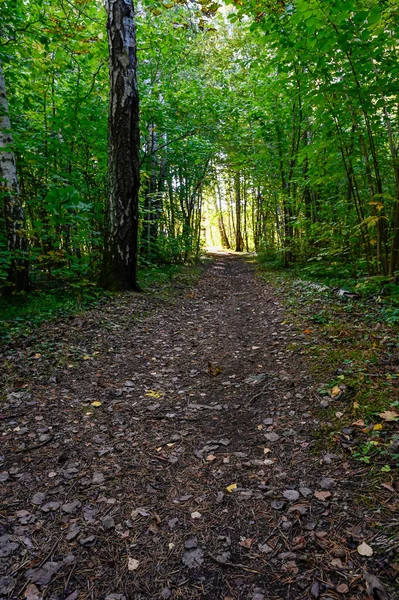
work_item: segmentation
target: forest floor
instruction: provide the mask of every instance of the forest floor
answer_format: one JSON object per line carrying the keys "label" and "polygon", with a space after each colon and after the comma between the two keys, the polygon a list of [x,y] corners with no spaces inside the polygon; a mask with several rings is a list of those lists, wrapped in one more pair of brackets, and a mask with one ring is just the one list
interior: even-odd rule
{"label": "forest floor", "polygon": [[171,297],[151,294],[125,294],[81,315],[43,325],[33,336],[16,345],[9,344],[0,355],[4,399],[0,412],[1,445],[0,450],[0,598],[36,600],[204,599],[208,600],[393,599],[398,597],[398,490],[390,472],[383,481],[370,477],[368,466],[351,458],[352,430],[343,431],[332,448],[323,438],[324,412],[345,401],[345,387],[321,398],[320,379],[303,350],[309,342],[309,331],[302,331],[273,286],[257,277],[252,263],[221,253],[205,264],[197,281],[179,288]]}

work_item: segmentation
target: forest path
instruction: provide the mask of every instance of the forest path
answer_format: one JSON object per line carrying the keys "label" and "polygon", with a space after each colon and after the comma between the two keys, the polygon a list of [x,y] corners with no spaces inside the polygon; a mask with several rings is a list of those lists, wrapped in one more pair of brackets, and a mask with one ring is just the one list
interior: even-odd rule
{"label": "forest path", "polygon": [[354,490],[367,496],[367,481],[341,456],[316,452],[314,433],[318,426],[319,401],[307,368],[289,345],[306,337],[290,324],[272,289],[255,278],[253,266],[232,255],[215,255],[196,286],[173,300],[157,301],[143,295],[128,294],[99,309],[51,328],[51,338],[36,339],[8,357],[7,396],[3,424],[0,565],[9,575],[0,579],[0,598],[39,598],[58,600],[184,599],[231,600],[334,598],[366,599],[364,565],[373,573],[374,558],[361,557],[356,548],[363,542],[385,545],[372,528],[373,508],[354,501]]}

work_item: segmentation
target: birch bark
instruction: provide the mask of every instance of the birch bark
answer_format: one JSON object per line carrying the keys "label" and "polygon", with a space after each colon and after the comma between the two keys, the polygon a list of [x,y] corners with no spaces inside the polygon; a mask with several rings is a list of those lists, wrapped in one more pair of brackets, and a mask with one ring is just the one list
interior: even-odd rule
{"label": "birch bark", "polygon": [[137,290],[138,218],[138,195],[140,183],[139,150],[140,143],[139,122],[139,99],[137,82],[136,32],[134,4],[132,0],[106,0],[108,16],[107,25],[109,49],[110,95],[108,158],[109,180],[109,193],[103,262],[100,278],[100,285],[110,290]]}
{"label": "birch bark", "polygon": [[9,281],[15,291],[28,291],[29,285],[28,242],[26,235],[26,226],[24,212],[20,197],[13,143],[4,75],[1,63],[0,64],[0,191],[2,197],[8,249],[11,259],[8,276]]}

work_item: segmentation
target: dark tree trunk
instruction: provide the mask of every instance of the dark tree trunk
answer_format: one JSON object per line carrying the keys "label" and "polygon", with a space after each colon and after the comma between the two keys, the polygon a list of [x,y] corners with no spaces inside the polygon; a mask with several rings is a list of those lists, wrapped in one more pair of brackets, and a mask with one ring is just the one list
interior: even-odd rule
{"label": "dark tree trunk", "polygon": [[137,81],[136,34],[134,6],[132,0],[107,0],[108,19],[107,24],[110,61],[110,101],[109,124],[109,196],[103,261],[99,284],[110,290],[137,290],[138,218],[138,195],[140,183],[139,152],[140,141],[139,126],[139,101]]}
{"label": "dark tree trunk", "polygon": [[20,197],[12,135],[11,130],[5,84],[1,63],[0,64],[0,191],[3,198],[4,216],[8,248],[11,258],[8,275],[8,279],[12,286],[13,291],[29,291],[28,241],[26,235],[25,216]]}

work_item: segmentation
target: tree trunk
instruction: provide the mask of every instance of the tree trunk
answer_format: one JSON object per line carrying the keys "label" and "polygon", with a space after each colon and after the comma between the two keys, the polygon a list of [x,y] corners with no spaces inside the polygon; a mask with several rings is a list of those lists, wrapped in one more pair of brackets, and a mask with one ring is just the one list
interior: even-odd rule
{"label": "tree trunk", "polygon": [[2,67],[0,62],[0,190],[3,197],[4,215],[8,249],[11,258],[8,274],[8,279],[16,292],[28,291],[29,285],[28,243],[26,235],[25,215],[20,197],[13,144],[4,77]]}
{"label": "tree trunk", "polygon": [[100,278],[100,285],[110,290],[138,290],[137,278],[138,230],[138,195],[140,183],[139,152],[140,141],[139,124],[139,100],[137,82],[136,34],[134,6],[132,0],[107,0],[108,19],[107,24],[110,61],[110,95],[108,159],[109,177],[109,193],[103,262]]}
{"label": "tree trunk", "polygon": [[230,245],[225,226],[224,221],[223,215],[222,196],[220,187],[218,179],[216,177],[216,209],[218,213],[218,223],[221,240],[222,248],[226,249],[230,249]]}
{"label": "tree trunk", "polygon": [[240,171],[236,171],[234,178],[235,186],[236,218],[236,235],[235,252],[242,252],[244,247],[243,240],[241,230],[241,188]]}

